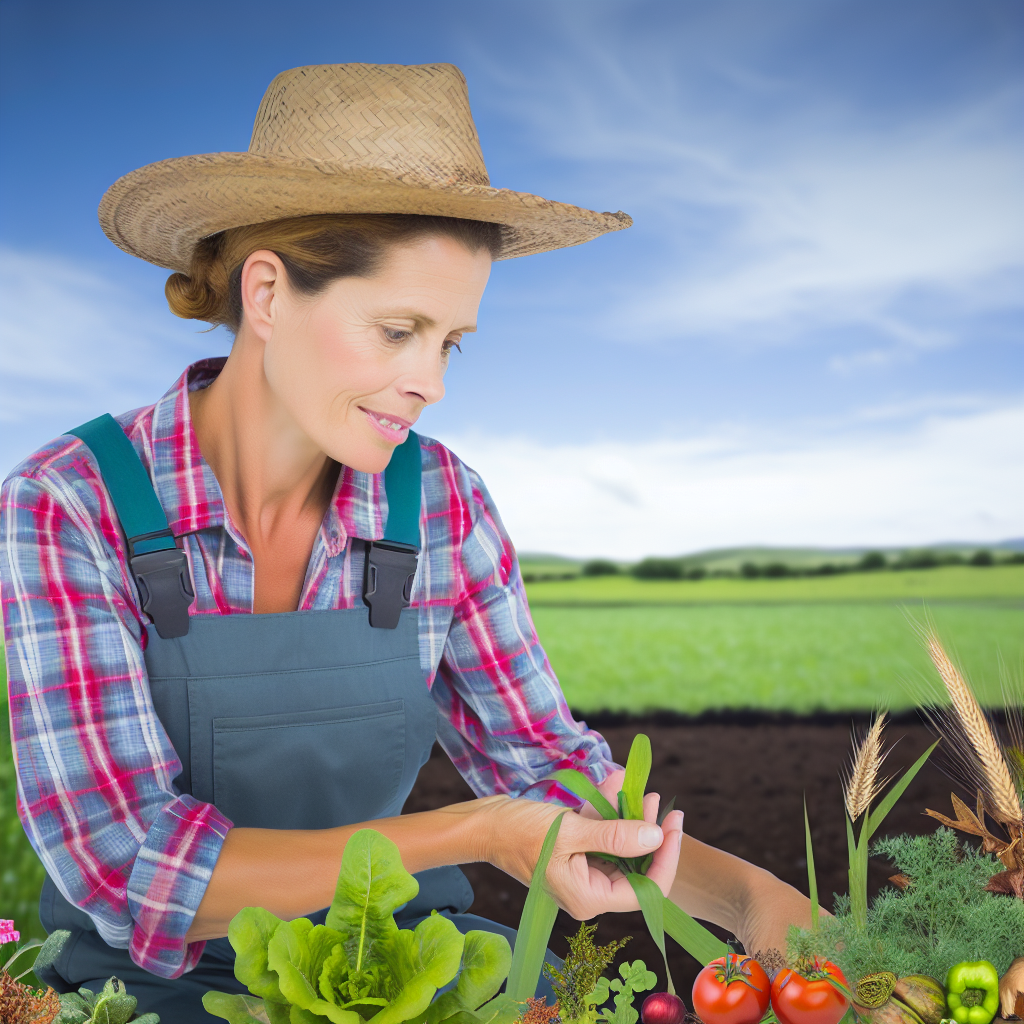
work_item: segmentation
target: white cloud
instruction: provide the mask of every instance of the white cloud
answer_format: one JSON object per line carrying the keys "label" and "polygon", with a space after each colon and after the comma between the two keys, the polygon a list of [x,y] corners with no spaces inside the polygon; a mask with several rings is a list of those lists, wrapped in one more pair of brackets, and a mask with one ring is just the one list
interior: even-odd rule
{"label": "white cloud", "polygon": [[[738,24],[728,11],[683,19],[661,37],[601,8],[574,8],[564,13],[552,54],[538,69],[481,68],[495,85],[488,101],[524,127],[529,140],[563,162],[576,192],[601,188],[594,200],[625,207],[652,245],[639,280],[615,298],[606,322],[611,333],[630,341],[649,336],[738,336],[784,342],[814,329],[844,324],[868,327],[901,351],[956,344],[964,335],[948,316],[1024,306],[1024,150],[1018,128],[1024,94],[1018,85],[899,110],[844,94],[834,82],[799,80],[758,70],[779,62],[772,48],[789,40],[752,7],[746,7],[751,24]],[[933,312],[942,306],[947,322],[936,328]],[[876,365],[884,358],[878,354],[860,361]]]}
{"label": "white cloud", "polygon": [[482,474],[518,549],[581,556],[603,555],[628,559],[746,543],[783,545],[918,544],[953,539],[993,541],[1024,534],[1024,403],[955,415],[944,411],[893,430],[867,432],[861,427],[815,435],[813,430],[786,435],[747,428],[670,442],[560,446],[477,435],[451,440],[452,449]]}

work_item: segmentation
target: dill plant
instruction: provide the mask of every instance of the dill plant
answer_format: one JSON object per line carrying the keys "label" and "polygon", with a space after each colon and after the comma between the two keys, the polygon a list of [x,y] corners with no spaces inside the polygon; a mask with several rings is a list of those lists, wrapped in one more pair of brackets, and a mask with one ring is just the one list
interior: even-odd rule
{"label": "dill plant", "polygon": [[871,903],[864,928],[856,924],[848,896],[837,896],[835,918],[821,921],[821,942],[851,982],[873,972],[890,971],[900,977],[912,974],[926,974],[942,980],[950,966],[963,961],[990,960],[1002,974],[1021,950],[1024,933],[1024,901],[988,892],[983,887],[1004,866],[995,858],[961,845],[953,831],[943,827],[931,835],[918,837],[903,835],[875,842],[871,853],[891,861],[910,881],[905,889],[885,888]]}
{"label": "dill plant", "polygon": [[605,971],[611,964],[619,950],[629,941],[629,937],[599,947],[592,941],[598,925],[589,925],[583,922],[575,935],[568,938],[569,952],[561,970],[549,964],[544,964],[544,974],[550,981],[557,997],[560,1017],[565,1022],[595,1021],[597,1017],[596,1005],[586,999],[594,992]]}

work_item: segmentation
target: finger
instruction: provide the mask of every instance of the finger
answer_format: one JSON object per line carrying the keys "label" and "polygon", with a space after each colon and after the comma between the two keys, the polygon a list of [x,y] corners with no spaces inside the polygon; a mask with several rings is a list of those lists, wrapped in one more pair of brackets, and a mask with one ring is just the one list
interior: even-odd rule
{"label": "finger", "polygon": [[627,819],[611,821],[594,821],[577,816],[569,816],[572,820],[565,821],[560,835],[556,850],[564,855],[574,853],[598,852],[620,857],[632,857],[643,856],[659,848],[663,840],[663,830],[655,824]]}
{"label": "finger", "polygon": [[668,896],[675,879],[678,868],[684,818],[682,810],[673,810],[666,818],[662,825],[665,838],[660,848],[656,851],[647,875],[661,888],[663,895]]}
{"label": "finger", "polygon": [[656,793],[647,793],[643,799],[643,804],[644,820],[656,823],[660,804],[660,794]]}

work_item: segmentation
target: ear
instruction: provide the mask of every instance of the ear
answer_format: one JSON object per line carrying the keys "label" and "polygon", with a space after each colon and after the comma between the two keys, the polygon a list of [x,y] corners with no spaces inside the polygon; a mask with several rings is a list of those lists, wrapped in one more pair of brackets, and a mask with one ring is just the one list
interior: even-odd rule
{"label": "ear", "polygon": [[241,276],[241,296],[243,311],[243,320],[264,343],[270,340],[279,306],[277,300],[286,280],[286,271],[280,258],[271,250],[258,250],[250,255],[244,263]]}

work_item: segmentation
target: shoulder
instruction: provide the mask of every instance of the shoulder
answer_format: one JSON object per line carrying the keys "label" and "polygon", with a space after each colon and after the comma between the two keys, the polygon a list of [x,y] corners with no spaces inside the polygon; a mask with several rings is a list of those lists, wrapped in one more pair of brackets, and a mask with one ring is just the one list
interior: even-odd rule
{"label": "shoulder", "polygon": [[424,516],[429,550],[438,557],[447,552],[460,566],[463,585],[474,590],[482,580],[505,586],[512,574],[515,557],[514,549],[498,514],[497,509],[479,473],[467,465],[447,447],[432,438],[422,437]]}
{"label": "shoulder", "polygon": [[421,435],[422,464],[424,501],[428,517],[445,516],[453,522],[460,519],[466,533],[472,530],[482,516],[486,516],[493,503],[480,474],[469,466],[445,445],[435,439]]}
{"label": "shoulder", "polygon": [[[28,516],[36,520],[40,530],[46,530],[46,517],[57,517],[63,521],[61,525],[74,524],[82,533],[106,535],[111,541],[117,537],[116,522],[100,472],[92,452],[80,439],[70,434],[63,434],[47,443],[27,457],[10,472],[0,488],[0,516]],[[146,462],[149,435],[146,424],[153,413],[152,406],[119,415],[116,418]],[[51,522],[51,532],[57,528],[57,522]]]}

